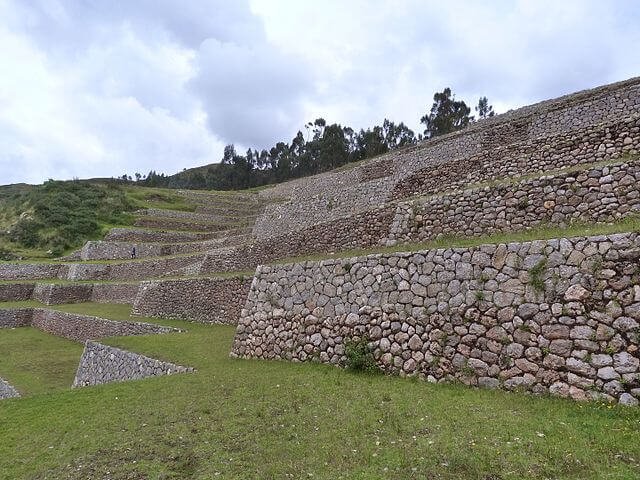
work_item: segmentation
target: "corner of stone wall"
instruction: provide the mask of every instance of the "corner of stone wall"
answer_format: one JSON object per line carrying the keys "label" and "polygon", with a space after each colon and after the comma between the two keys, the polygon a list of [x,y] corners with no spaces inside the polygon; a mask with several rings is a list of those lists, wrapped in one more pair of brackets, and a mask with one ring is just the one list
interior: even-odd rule
{"label": "corner of stone wall", "polygon": [[81,357],[72,388],[140,379],[157,376],[170,375],[178,373],[191,373],[197,370],[192,367],[187,367],[155,359],[136,353],[88,340],[85,344],[85,348]]}
{"label": "corner of stone wall", "polygon": [[4,380],[5,379],[0,378],[0,400],[20,397],[19,393],[14,387]]}

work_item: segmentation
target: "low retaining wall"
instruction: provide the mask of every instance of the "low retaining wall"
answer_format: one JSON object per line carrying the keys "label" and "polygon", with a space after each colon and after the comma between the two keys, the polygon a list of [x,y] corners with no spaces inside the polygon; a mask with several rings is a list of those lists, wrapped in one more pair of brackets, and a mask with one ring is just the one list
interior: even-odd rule
{"label": "low retaining wall", "polygon": [[187,320],[208,323],[237,324],[241,310],[246,300],[253,277],[244,277],[240,278],[210,278],[179,280],[150,281],[141,283],[131,312],[136,315]]}
{"label": "low retaining wall", "polygon": [[23,327],[31,325],[31,322],[33,314],[33,308],[13,308],[11,309],[0,309],[0,328],[14,328]]}
{"label": "low retaining wall", "polygon": [[640,161],[636,161],[589,168],[577,172],[563,173],[520,181],[515,183],[481,187],[398,203],[394,220],[386,244],[423,241],[437,238],[442,235],[463,235],[474,236],[527,229],[543,224],[565,226],[575,221],[592,222],[612,221],[631,214],[640,214]]}
{"label": "low retaining wall", "polygon": [[67,277],[70,280],[141,280],[151,277],[160,277],[199,262],[205,258],[205,253],[186,256],[176,257],[168,257],[144,260],[133,260],[128,262],[114,263],[109,264],[105,263],[85,263],[69,264],[69,269]]}
{"label": "low retaining wall", "polygon": [[138,283],[114,283],[78,284],[65,283],[61,284],[41,283],[23,284],[0,284],[0,301],[23,301],[33,299],[47,305],[88,302],[130,304],[135,298],[138,287]]}
{"label": "low retaining wall", "polygon": [[25,301],[31,299],[35,284],[33,283],[14,283],[10,284],[0,284],[0,302],[11,301]]}
{"label": "low retaining wall", "polygon": [[640,397],[640,355],[639,350],[640,304],[640,234],[626,234],[457,248],[258,267],[238,326],[232,352],[232,356],[300,361],[316,359],[324,363],[341,364],[345,361],[345,345],[352,340],[366,339],[378,366],[388,372],[418,376],[434,381],[461,381],[471,385],[528,390],[537,393],[550,393],[578,399],[603,398],[634,406]]}
{"label": "low retaining wall", "polygon": [[12,309],[0,309],[0,328],[13,328],[31,326],[47,333],[81,342],[91,339],[113,336],[122,336],[156,334],[161,334],[181,331],[181,329],[142,322],[120,321],[110,320],[87,315],[75,314],[40,308],[16,308]]}
{"label": "low retaining wall", "polygon": [[141,322],[115,321],[92,316],[75,314],[44,309],[34,308],[31,325],[44,332],[76,341],[81,342],[91,339],[114,336],[125,336],[155,334],[161,334],[180,331],[179,329]]}
{"label": "low retaining wall", "polygon": [[249,245],[223,248],[208,253],[198,273],[205,274],[228,271],[240,271],[253,269],[258,265],[293,256],[311,254],[328,253],[355,248],[366,248],[378,245],[381,239],[387,237],[394,216],[395,206],[388,205],[357,214],[351,217],[342,218],[276,237],[257,241]]}
{"label": "low retaining wall", "polygon": [[228,230],[243,226],[250,226],[254,220],[243,220],[243,222],[234,223],[226,222],[211,222],[199,221],[166,217],[140,216],[134,221],[134,226],[138,227],[164,229],[171,230],[193,232],[224,232]]}
{"label": "low retaining wall", "polygon": [[90,301],[100,303],[132,304],[137,294],[138,287],[138,283],[115,283],[113,284],[92,284],[92,289]]}
{"label": "low retaining wall", "polygon": [[79,387],[146,378],[154,376],[169,375],[177,373],[195,372],[195,369],[174,364],[169,362],[165,362],[124,350],[94,342],[87,340],[72,387]]}
{"label": "low retaining wall", "polygon": [[460,158],[438,165],[430,165],[420,169],[395,184],[390,194],[390,199],[401,199],[416,195],[432,194],[452,188],[464,188],[465,185],[518,175],[541,172],[609,159],[618,158],[627,154],[640,151],[640,118],[637,114],[633,117],[590,126],[578,132],[574,131],[548,137],[519,142],[480,152],[468,157]]}
{"label": "low retaining wall", "polygon": [[0,400],[11,398],[21,397],[20,396],[19,392],[12,386],[7,382],[0,377]]}
{"label": "low retaining wall", "polygon": [[85,260],[109,260],[120,259],[125,260],[131,258],[131,253],[134,247],[136,248],[136,254],[137,258],[166,256],[169,255],[177,255],[202,252],[225,246],[236,245],[251,241],[251,237],[247,235],[236,235],[238,236],[222,237],[218,239],[206,240],[199,242],[173,243],[146,243],[126,242],[92,241],[87,242],[83,247],[80,254],[80,259]]}
{"label": "low retaining wall", "polygon": [[229,236],[251,234],[251,228],[241,228],[216,232],[201,233],[182,231],[169,231],[127,228],[112,228],[105,237],[105,241],[134,242],[166,243],[177,242],[188,242],[210,240]]}
{"label": "low retaining wall", "polygon": [[67,303],[80,303],[90,301],[93,287],[91,284],[57,284],[37,283],[34,288],[32,298],[46,305],[62,304]]}
{"label": "low retaining wall", "polygon": [[61,264],[33,264],[11,263],[0,263],[0,279],[5,280],[32,280],[56,278],[65,278],[68,269],[67,265]]}

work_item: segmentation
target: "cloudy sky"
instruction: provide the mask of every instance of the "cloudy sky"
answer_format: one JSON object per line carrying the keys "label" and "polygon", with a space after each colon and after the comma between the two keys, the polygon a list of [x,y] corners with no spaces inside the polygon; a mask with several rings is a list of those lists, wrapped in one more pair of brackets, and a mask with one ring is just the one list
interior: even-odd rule
{"label": "cloudy sky", "polygon": [[170,173],[220,160],[223,146],[233,142],[241,152],[248,147],[267,148],[281,140],[289,141],[307,121],[320,117],[359,129],[380,124],[385,117],[420,131],[419,119],[430,107],[434,93],[448,86],[469,105],[485,94],[498,112],[579,90],[640,75],[640,2],[590,0],[471,1],[379,0],[0,0],[0,184],[130,174],[155,171]]}

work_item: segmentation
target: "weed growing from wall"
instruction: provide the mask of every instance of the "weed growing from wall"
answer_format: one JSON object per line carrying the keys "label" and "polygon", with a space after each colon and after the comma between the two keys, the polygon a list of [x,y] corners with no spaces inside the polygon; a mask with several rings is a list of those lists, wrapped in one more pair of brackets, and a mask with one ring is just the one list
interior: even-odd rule
{"label": "weed growing from wall", "polygon": [[360,339],[354,339],[345,342],[346,367],[352,371],[368,373],[379,373],[380,369],[376,363],[369,345],[368,339],[364,337]]}
{"label": "weed growing from wall", "polygon": [[547,267],[547,259],[543,258],[533,267],[529,271],[529,284],[538,292],[544,292],[545,287],[544,280],[544,275],[546,271]]}

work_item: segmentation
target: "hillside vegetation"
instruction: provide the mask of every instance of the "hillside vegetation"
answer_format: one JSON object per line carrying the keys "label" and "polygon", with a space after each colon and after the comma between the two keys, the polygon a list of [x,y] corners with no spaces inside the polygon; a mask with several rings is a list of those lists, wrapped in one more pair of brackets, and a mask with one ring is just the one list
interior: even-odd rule
{"label": "hillside vegetation", "polygon": [[123,184],[114,180],[58,181],[49,180],[42,185],[34,186],[21,184],[0,187],[0,260],[11,260],[29,258],[57,257],[72,249],[79,247],[88,240],[101,238],[110,227],[125,226],[133,223],[133,211],[147,207],[191,210],[195,208],[174,191]]}

